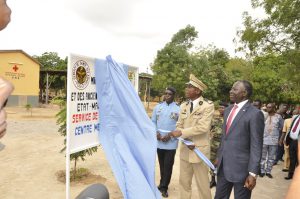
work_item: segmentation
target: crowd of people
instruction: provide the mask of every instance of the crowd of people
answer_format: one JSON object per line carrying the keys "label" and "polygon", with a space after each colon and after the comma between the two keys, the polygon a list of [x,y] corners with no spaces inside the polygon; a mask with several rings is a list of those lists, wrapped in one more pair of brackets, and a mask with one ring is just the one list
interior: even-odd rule
{"label": "crowd of people", "polygon": [[[157,151],[160,169],[160,183],[158,187],[164,197],[168,197],[168,188],[171,178],[175,155],[179,137],[192,142],[193,145],[180,144],[180,165],[179,184],[180,198],[185,199],[191,198],[191,187],[193,175],[195,177],[199,198],[212,198],[210,188],[216,186],[215,199],[229,198],[234,187],[234,198],[251,198],[251,193],[256,185],[257,176],[273,178],[272,169],[274,165],[278,165],[278,161],[283,161],[282,171],[287,173],[286,180],[292,179],[295,169],[298,164],[297,151],[299,128],[299,108],[292,109],[286,104],[281,104],[277,107],[275,103],[262,104],[260,100],[249,101],[252,94],[252,86],[250,82],[244,80],[235,82],[229,92],[230,102],[221,102],[217,105],[219,114],[215,114],[214,103],[202,97],[202,92],[208,87],[192,74],[190,80],[186,85],[185,93],[188,100],[179,106],[175,102],[176,88],[170,87],[165,90],[164,100],[153,109],[152,120],[156,127],[158,144]],[[217,172],[210,170],[194,152],[195,147],[208,157],[217,168]]]}
{"label": "crowd of people", "polygon": [[[191,145],[180,144],[180,171],[179,182],[181,199],[190,199],[192,195],[192,179],[195,175],[199,198],[212,198],[210,188],[216,186],[215,199],[229,198],[233,187],[235,198],[247,199],[251,197],[251,193],[256,185],[257,176],[273,178],[272,167],[280,161],[284,162],[282,171],[287,173],[286,180],[297,178],[292,183],[286,198],[297,198],[300,177],[296,168],[298,164],[298,136],[300,129],[299,107],[292,110],[287,104],[281,104],[276,111],[275,103],[267,103],[263,108],[260,100],[249,101],[252,94],[252,86],[250,82],[244,80],[235,82],[229,92],[231,104],[223,102],[219,103],[219,115],[214,117],[215,110],[213,101],[203,98],[202,93],[208,87],[191,73],[190,80],[186,85],[185,95],[188,101],[178,106],[175,101],[176,88],[169,87],[165,90],[164,101],[156,106],[152,115],[152,120],[156,127],[158,144],[157,151],[160,169],[160,181],[158,188],[164,197],[168,197],[168,187],[171,179],[175,155],[178,144],[178,137],[191,141]],[[12,84],[0,77],[0,138],[4,137],[6,130],[6,113],[4,107],[8,97],[14,89]],[[5,0],[0,0],[0,30],[4,29],[10,21],[11,10],[7,5]],[[209,169],[193,150],[197,148],[210,159],[217,168],[217,172]],[[209,181],[209,172],[211,176]]]}

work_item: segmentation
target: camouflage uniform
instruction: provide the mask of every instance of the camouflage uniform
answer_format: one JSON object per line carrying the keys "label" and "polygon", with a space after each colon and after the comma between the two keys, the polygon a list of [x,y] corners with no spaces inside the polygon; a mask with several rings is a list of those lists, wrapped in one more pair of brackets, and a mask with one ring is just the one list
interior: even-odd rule
{"label": "camouflage uniform", "polygon": [[218,148],[219,148],[222,136],[222,129],[223,121],[223,117],[217,116],[213,118],[211,132],[211,138],[210,143],[211,141],[210,159],[212,163],[214,163],[216,159],[217,155]]}

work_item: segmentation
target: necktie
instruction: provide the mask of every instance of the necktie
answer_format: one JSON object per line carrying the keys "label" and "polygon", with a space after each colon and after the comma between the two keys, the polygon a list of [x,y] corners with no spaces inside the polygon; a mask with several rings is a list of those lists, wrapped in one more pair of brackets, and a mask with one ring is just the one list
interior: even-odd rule
{"label": "necktie", "polygon": [[298,127],[300,122],[300,117],[299,119],[300,116],[298,116],[298,118],[296,119],[298,119],[292,130],[293,133],[296,132],[296,131]]}
{"label": "necktie", "polygon": [[193,102],[191,102],[190,111],[191,114],[193,110]]}
{"label": "necktie", "polygon": [[236,109],[239,107],[236,105],[235,104],[228,118],[226,128],[226,134],[227,134],[230,127],[232,123],[233,117],[235,115]]}

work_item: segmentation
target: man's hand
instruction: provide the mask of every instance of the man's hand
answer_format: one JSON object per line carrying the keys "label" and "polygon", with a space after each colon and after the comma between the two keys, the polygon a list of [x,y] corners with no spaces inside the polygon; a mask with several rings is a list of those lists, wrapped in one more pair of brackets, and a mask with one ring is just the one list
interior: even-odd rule
{"label": "man's hand", "polygon": [[5,135],[6,131],[7,124],[6,121],[6,113],[4,109],[1,109],[0,114],[0,138],[1,138]]}
{"label": "man's hand", "polygon": [[243,185],[251,191],[252,190],[253,190],[256,185],[256,178],[249,174],[247,178],[246,177],[245,185]]}
{"label": "man's hand", "polygon": [[168,135],[172,137],[180,137],[182,134],[183,133],[179,130],[175,130],[173,131],[168,134]]}
{"label": "man's hand", "polygon": [[164,142],[168,142],[171,138],[172,137],[168,134],[164,136],[160,139]]}
{"label": "man's hand", "polygon": [[158,131],[157,133],[157,140],[160,141],[162,137],[160,133]]}
{"label": "man's hand", "polygon": [[218,165],[218,159],[215,159],[215,161],[213,163],[215,167]]}
{"label": "man's hand", "polygon": [[190,150],[194,150],[195,149],[195,145],[187,145],[187,146]]}
{"label": "man's hand", "polygon": [[279,146],[282,146],[283,144],[283,140],[281,138],[278,142]]}
{"label": "man's hand", "polygon": [[4,79],[3,80],[0,76],[0,108],[2,109],[5,103],[9,96],[13,91],[14,90],[14,86],[8,81]]}
{"label": "man's hand", "polygon": [[285,134],[287,133],[283,132],[282,133],[282,134],[279,140],[279,144],[278,142],[279,146],[282,146],[284,143]]}

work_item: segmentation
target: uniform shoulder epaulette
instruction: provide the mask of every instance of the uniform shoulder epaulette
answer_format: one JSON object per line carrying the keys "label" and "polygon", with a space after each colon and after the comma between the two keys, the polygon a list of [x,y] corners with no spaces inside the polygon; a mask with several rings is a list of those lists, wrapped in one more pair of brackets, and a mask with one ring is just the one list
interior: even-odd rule
{"label": "uniform shoulder epaulette", "polygon": [[189,101],[184,101],[180,103],[178,103],[178,106],[183,106],[183,105],[187,106],[189,103]]}
{"label": "uniform shoulder epaulette", "polygon": [[205,98],[204,97],[204,101],[205,101],[210,104],[214,102],[210,100],[209,100]]}

